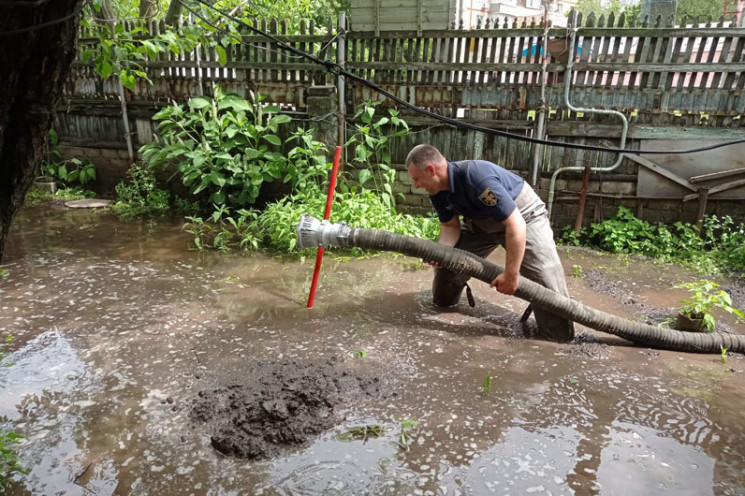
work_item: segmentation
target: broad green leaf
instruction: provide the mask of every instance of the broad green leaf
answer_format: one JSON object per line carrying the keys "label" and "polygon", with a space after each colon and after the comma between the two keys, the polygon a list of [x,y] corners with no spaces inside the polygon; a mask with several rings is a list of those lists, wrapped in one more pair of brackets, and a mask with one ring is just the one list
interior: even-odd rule
{"label": "broad green leaf", "polygon": [[225,66],[227,62],[227,55],[225,49],[221,46],[217,45],[215,49],[218,55],[218,61],[220,65]]}
{"label": "broad green leaf", "polygon": [[211,101],[206,98],[202,97],[195,97],[190,99],[188,103],[188,107],[195,109],[201,109],[211,105]]}
{"label": "broad green leaf", "polygon": [[264,139],[269,142],[273,144],[278,146],[282,144],[280,138],[275,135],[268,134],[263,136]]}
{"label": "broad green leaf", "polygon": [[287,115],[283,114],[279,115],[275,115],[270,121],[270,124],[276,125],[283,124],[291,122],[292,119]]}
{"label": "broad green leaf", "polygon": [[371,179],[373,176],[372,172],[368,169],[361,169],[359,175],[359,181],[360,185],[364,185],[367,181]]}
{"label": "broad green leaf", "polygon": [[217,172],[211,172],[210,176],[212,183],[220,187],[224,186],[226,182],[225,177],[221,174]]}

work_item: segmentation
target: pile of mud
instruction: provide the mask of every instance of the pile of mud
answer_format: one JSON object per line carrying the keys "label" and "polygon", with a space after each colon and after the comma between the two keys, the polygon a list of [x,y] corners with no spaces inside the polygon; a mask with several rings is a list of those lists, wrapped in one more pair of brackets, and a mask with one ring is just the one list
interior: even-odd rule
{"label": "pile of mud", "polygon": [[300,446],[316,436],[342,422],[344,410],[366,398],[379,398],[383,396],[380,378],[346,370],[335,358],[319,364],[303,364],[295,362],[264,364],[257,368],[258,373],[244,384],[235,384],[212,390],[200,391],[190,412],[190,421],[204,426],[210,436],[212,446],[219,452],[227,456],[252,459],[269,458],[278,455],[286,448]]}

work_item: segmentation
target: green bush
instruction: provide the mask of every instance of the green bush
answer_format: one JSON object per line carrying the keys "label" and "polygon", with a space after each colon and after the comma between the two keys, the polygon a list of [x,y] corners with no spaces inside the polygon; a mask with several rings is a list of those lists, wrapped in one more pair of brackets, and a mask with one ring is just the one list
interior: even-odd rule
{"label": "green bush", "polygon": [[[344,222],[357,228],[367,228],[384,230],[424,239],[436,240],[439,234],[439,221],[432,215],[424,217],[416,217],[409,215],[396,213],[380,200],[380,196],[369,190],[341,192],[335,195],[330,222]],[[326,195],[319,190],[290,196],[268,205],[258,218],[259,225],[270,246],[281,251],[296,251],[297,239],[295,229],[303,213],[322,219],[325,209]]]}
{"label": "green bush", "polygon": [[258,95],[254,103],[235,95],[225,94],[221,88],[215,87],[214,98],[196,97],[189,100],[186,106],[174,104],[158,112],[153,118],[160,121],[158,128],[159,138],[141,148],[143,160],[150,166],[161,166],[165,168],[175,164],[183,182],[193,195],[204,194],[210,203],[238,208],[253,204],[259,195],[263,183],[279,179],[286,168],[286,157],[271,148],[280,146],[282,142],[277,133],[280,125],[290,122],[290,116],[278,115],[279,107],[261,103],[267,98],[263,95]]}
{"label": "green bush", "polygon": [[565,229],[561,241],[569,245],[582,245],[613,253],[632,254],[652,257],[668,262],[673,262],[696,269],[702,273],[715,274],[719,272],[736,275],[745,274],[745,225],[736,223],[728,216],[723,217],[709,216],[705,218],[702,229],[687,223],[677,222],[670,226],[660,223],[654,224],[638,219],[626,208],[621,206],[614,217],[599,223],[593,223],[578,234],[570,229]]}
{"label": "green bush", "polygon": [[111,210],[118,215],[125,218],[133,218],[137,216],[148,214],[164,214],[169,210],[170,193],[157,187],[156,179],[152,170],[146,166],[133,164],[127,172],[127,180],[116,185],[115,190],[117,197],[116,201],[111,205]]}

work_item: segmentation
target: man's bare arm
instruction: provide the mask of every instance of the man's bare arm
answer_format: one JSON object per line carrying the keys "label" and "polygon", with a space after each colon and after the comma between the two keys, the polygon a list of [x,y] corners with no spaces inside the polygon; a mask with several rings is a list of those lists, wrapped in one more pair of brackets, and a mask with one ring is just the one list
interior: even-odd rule
{"label": "man's bare arm", "polygon": [[519,281],[519,273],[525,250],[526,242],[526,225],[524,219],[516,207],[512,214],[502,222],[505,227],[506,243],[506,252],[505,271],[492,281],[491,286],[496,288],[501,293],[510,295],[514,294],[517,289]]}

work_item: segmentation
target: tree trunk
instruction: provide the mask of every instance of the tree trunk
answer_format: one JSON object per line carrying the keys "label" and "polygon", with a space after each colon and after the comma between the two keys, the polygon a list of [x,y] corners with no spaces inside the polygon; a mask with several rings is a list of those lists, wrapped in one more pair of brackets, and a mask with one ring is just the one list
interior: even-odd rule
{"label": "tree trunk", "polygon": [[47,137],[75,50],[75,42],[79,21],[81,0],[53,0],[37,7],[19,5],[0,8],[0,100],[0,262],[13,217],[22,204],[26,193],[37,173]]}
{"label": "tree trunk", "polygon": [[156,15],[157,11],[156,0],[140,0],[139,9],[139,17],[143,19],[148,20]]}
{"label": "tree trunk", "polygon": [[165,23],[171,26],[176,26],[179,24],[181,15],[183,10],[183,5],[180,0],[171,0],[169,6],[165,19]]}

